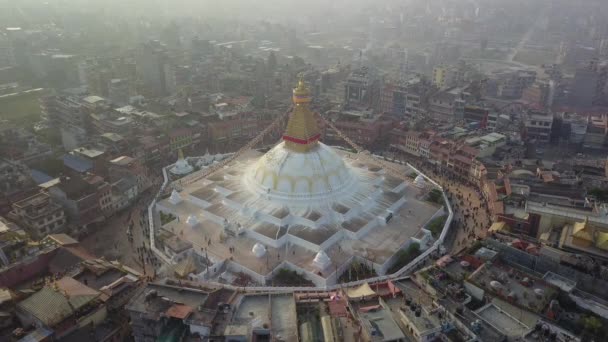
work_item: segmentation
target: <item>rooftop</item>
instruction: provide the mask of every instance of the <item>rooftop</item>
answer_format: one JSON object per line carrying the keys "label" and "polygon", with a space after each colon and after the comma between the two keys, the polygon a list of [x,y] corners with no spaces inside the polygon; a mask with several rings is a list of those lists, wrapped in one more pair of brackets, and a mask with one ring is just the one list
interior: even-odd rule
{"label": "rooftop", "polygon": [[47,326],[51,327],[61,322],[66,318],[72,315],[89,303],[99,297],[100,293],[69,277],[65,277],[49,285],[47,285],[42,289],[18,304],[18,307],[34,316]]}
{"label": "rooftop", "polygon": [[80,155],[89,158],[94,159],[104,154],[104,151],[82,147],[80,147],[72,151],[72,153]]}
{"label": "rooftop", "polygon": [[496,328],[504,334],[508,336],[519,337],[524,335],[528,331],[530,327],[526,325],[492,303],[490,303],[479,309],[476,312],[480,317],[488,323]]}

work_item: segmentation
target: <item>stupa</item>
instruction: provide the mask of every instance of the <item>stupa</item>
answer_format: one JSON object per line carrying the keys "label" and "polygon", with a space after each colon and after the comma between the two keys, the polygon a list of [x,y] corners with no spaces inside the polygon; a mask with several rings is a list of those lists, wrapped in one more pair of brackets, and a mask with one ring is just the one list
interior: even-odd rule
{"label": "stupa", "polygon": [[175,175],[185,175],[191,173],[194,169],[188,162],[184,157],[184,155],[182,149],[178,149],[178,159],[174,166],[170,168],[170,172]]}
{"label": "stupa", "polygon": [[[179,195],[183,200],[176,204],[166,199],[157,203],[157,210],[183,217],[194,215],[203,219],[195,230],[185,223],[180,223],[178,229],[184,229],[184,239],[207,247],[209,235],[222,236],[225,242],[211,244],[208,248],[216,255],[229,255],[232,263],[239,264],[262,275],[270,274],[285,263],[315,275],[320,271],[337,269],[354,257],[362,257],[370,261],[380,274],[390,267],[391,257],[441,208],[416,198],[418,190],[411,182],[388,173],[378,164],[366,158],[321,143],[321,131],[318,124],[319,116],[310,109],[311,95],[302,79],[293,91],[293,108],[281,141],[264,154],[254,150],[243,152],[239,157],[217,171],[183,187]],[[402,166],[404,175],[414,172],[406,166]],[[270,256],[260,261],[259,256]]]}

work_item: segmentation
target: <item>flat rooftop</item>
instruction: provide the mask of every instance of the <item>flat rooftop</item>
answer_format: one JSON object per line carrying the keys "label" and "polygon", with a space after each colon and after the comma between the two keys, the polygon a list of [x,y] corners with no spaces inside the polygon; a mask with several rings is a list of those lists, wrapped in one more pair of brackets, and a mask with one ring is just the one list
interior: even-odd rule
{"label": "flat rooftop", "polygon": [[499,262],[494,262],[491,268],[485,264],[472,274],[469,280],[474,283],[500,298],[513,303],[518,306],[523,307],[533,312],[541,312],[549,303],[553,295],[557,293],[557,289],[541,279]]}
{"label": "flat rooftop", "polygon": [[523,336],[530,328],[519,321],[509,314],[492,303],[490,303],[474,312],[485,321],[499,330],[505,335],[515,337]]}

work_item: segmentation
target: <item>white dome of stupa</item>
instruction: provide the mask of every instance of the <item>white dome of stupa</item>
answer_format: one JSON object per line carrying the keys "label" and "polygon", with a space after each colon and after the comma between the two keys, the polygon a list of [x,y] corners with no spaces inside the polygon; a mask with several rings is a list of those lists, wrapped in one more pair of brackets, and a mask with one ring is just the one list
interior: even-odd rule
{"label": "white dome of stupa", "polygon": [[326,268],[331,264],[331,260],[327,254],[322,250],[316,254],[316,255],[313,261],[313,263],[318,269],[322,270]]}
{"label": "white dome of stupa", "polygon": [[255,243],[255,244],[252,249],[252,253],[258,258],[262,257],[263,256],[266,254],[266,248],[260,243]]}
{"label": "white dome of stupa", "polygon": [[254,192],[270,200],[289,205],[308,205],[312,202],[323,202],[339,200],[343,196],[356,191],[359,181],[359,177],[354,171],[333,148],[319,142],[320,134],[316,118],[308,107],[311,99],[309,91],[301,81],[294,91],[294,110],[288,122],[286,130],[283,136],[283,141],[270,150],[248,169],[244,179],[245,185]]}
{"label": "white dome of stupa", "polygon": [[180,203],[182,200],[182,199],[179,193],[174,189],[171,194],[169,200],[170,203],[175,205]]}
{"label": "white dome of stupa", "polygon": [[193,215],[189,215],[186,221],[187,224],[191,227],[193,227],[199,224],[199,220]]}
{"label": "white dome of stupa", "polygon": [[356,182],[356,178],[352,170],[345,164],[343,160],[333,149],[319,142],[316,147],[306,153],[292,152],[283,141],[263,156],[249,172],[248,180],[258,192],[278,200],[303,200],[307,202],[329,198],[349,190]]}
{"label": "white dome of stupa", "polygon": [[178,175],[184,175],[192,172],[194,169],[188,162],[184,157],[183,152],[181,149],[178,152],[178,159],[174,166],[170,168],[170,172],[173,174]]}

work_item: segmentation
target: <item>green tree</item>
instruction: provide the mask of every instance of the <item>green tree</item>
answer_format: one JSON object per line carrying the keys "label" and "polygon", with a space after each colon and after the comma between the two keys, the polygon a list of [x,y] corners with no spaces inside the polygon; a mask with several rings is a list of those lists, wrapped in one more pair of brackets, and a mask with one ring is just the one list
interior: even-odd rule
{"label": "green tree", "polygon": [[602,321],[598,318],[594,316],[587,316],[582,319],[583,330],[581,336],[581,341],[594,341],[592,340],[599,341],[604,340],[602,335],[603,335],[602,329],[603,325]]}

